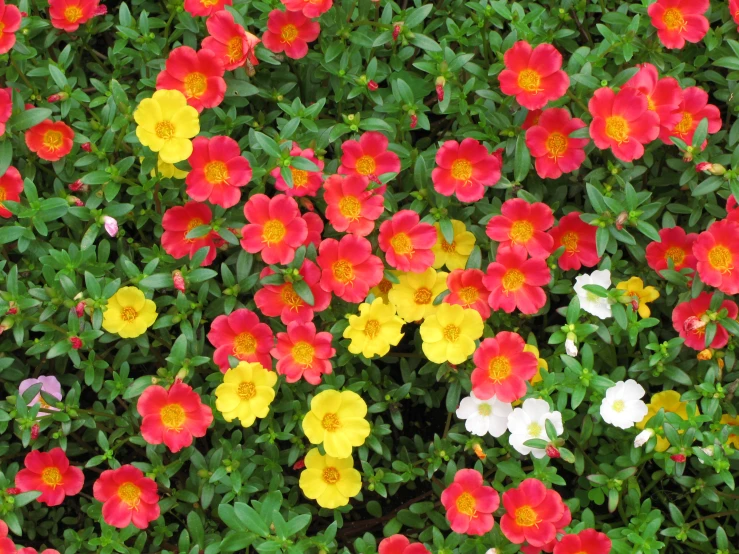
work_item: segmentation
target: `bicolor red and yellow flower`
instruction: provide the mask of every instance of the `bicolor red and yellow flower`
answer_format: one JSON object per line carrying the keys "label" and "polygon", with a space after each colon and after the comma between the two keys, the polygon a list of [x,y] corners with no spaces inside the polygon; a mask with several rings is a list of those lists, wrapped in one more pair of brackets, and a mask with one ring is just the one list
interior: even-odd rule
{"label": "bicolor red and yellow flower", "polygon": [[535,168],[539,177],[555,179],[560,177],[564,173],[573,172],[581,166],[586,157],[584,150],[590,140],[586,138],[571,138],[570,133],[587,126],[581,119],[571,117],[568,111],[562,108],[551,108],[543,111],[540,116],[536,125],[531,126],[526,132],[526,142],[531,154],[535,159]]}
{"label": "bicolor red and yellow flower", "polygon": [[454,480],[441,494],[441,502],[446,511],[446,517],[450,524],[451,530],[457,533],[480,536],[491,531],[494,525],[493,513],[497,510],[500,503],[500,497],[493,487],[483,485],[483,478],[479,471],[471,469],[460,469],[455,473]]}
{"label": "bicolor red and yellow flower", "polygon": [[[389,141],[387,137],[378,131],[370,131],[362,134],[358,140],[348,140],[343,142],[341,146],[342,153],[340,166],[337,171],[339,174],[350,175],[355,174],[368,178],[371,182],[380,183],[379,176],[391,173],[400,173],[401,165],[398,155],[388,149]],[[375,189],[376,193],[382,195],[385,191],[385,184]]]}
{"label": "bicolor red and yellow flower", "polygon": [[703,15],[709,8],[709,0],[659,0],[649,5],[647,12],[651,19],[651,23],[656,29],[660,41],[665,47],[673,49],[680,49],[685,46],[685,42],[696,43],[701,41],[709,29],[708,19]]}
{"label": "bicolor red and yellow flower", "polygon": [[178,90],[185,96],[188,104],[200,112],[205,108],[212,108],[218,106],[223,100],[226,90],[226,83],[223,77],[225,69],[223,62],[219,56],[211,50],[207,49],[195,50],[187,46],[181,46],[171,51],[166,61],[165,69],[158,74],[156,81],[156,90]]}
{"label": "bicolor red and yellow flower", "polygon": [[189,200],[184,206],[175,206],[165,211],[162,220],[163,233],[160,240],[162,247],[166,253],[177,259],[187,256],[191,259],[201,248],[208,248],[208,252],[200,265],[206,266],[211,264],[217,255],[217,248],[225,242],[215,231],[211,230],[201,237],[195,238],[186,238],[189,233],[198,227],[209,225],[212,220],[212,211],[206,204]]}
{"label": "bicolor red and yellow flower", "polygon": [[0,55],[7,53],[12,49],[16,41],[15,33],[19,30],[22,20],[21,12],[15,5],[7,4],[4,0],[0,0]]}
{"label": "bicolor red and yellow flower", "polygon": [[739,223],[727,220],[722,220],[714,223],[705,231],[699,234],[693,245],[693,254],[695,255],[697,271],[702,282],[714,287],[727,294],[733,295],[739,293],[739,231]]}
{"label": "bicolor red and yellow flower", "polygon": [[20,201],[20,195],[24,187],[23,180],[18,170],[14,167],[10,166],[0,178],[0,217],[5,218],[10,218],[13,214],[2,204],[6,201],[16,202]]}
{"label": "bicolor red and yellow flower", "polygon": [[[715,349],[722,348],[728,343],[729,336],[727,331],[720,323],[716,321],[716,332],[709,346],[705,344],[706,327],[710,320],[708,314],[713,294],[704,291],[696,298],[680,303],[673,309],[672,320],[674,329],[685,341],[685,345],[696,350],[701,351],[707,347]],[[739,314],[739,308],[735,302],[727,299],[721,303],[719,310],[725,310],[729,319],[736,319]]]}
{"label": "bicolor red and yellow flower", "polygon": [[184,0],[184,8],[191,16],[201,16],[206,17],[224,11],[224,6],[231,6],[234,0]]}
{"label": "bicolor red and yellow flower", "polygon": [[[259,38],[248,32],[240,25],[236,23],[232,14],[225,10],[221,10],[208,17],[206,24],[209,36],[203,39],[202,48],[212,51],[222,62],[226,71],[232,71],[243,66],[248,62],[252,67],[259,64],[255,54],[256,45],[261,42]],[[211,2],[219,0],[203,0]]]}
{"label": "bicolor red and yellow flower", "polygon": [[99,0],[49,0],[49,15],[53,27],[71,33],[77,31],[80,26],[84,24],[95,16],[99,4]]}
{"label": "bicolor red and yellow flower", "polygon": [[25,141],[27,146],[30,150],[38,155],[41,159],[54,162],[59,160],[70,153],[73,145],[73,141],[75,134],[73,130],[65,123],[60,121],[55,122],[48,119],[32,127],[25,132]]}
{"label": "bicolor red and yellow flower", "polygon": [[660,275],[663,270],[668,269],[670,262],[674,271],[679,271],[685,268],[696,269],[697,261],[693,253],[693,245],[698,237],[696,233],[688,233],[681,227],[659,229],[660,242],[654,241],[648,244],[646,248],[646,259],[649,266]]}
{"label": "bicolor red and yellow flower", "polygon": [[384,211],[384,198],[374,190],[368,190],[370,183],[368,178],[355,174],[345,176],[341,175],[332,175],[324,183],[324,199],[327,205],[325,215],[331,225],[336,231],[349,233],[361,236],[367,236],[374,230],[376,221]]}
{"label": "bicolor red and yellow flower", "polygon": [[537,479],[529,478],[520,483],[518,487],[510,489],[503,493],[502,500],[506,512],[500,520],[501,529],[506,538],[516,545],[527,541],[530,546],[540,547],[554,540],[557,529],[555,525],[562,517],[565,507],[560,495],[555,491],[546,488],[542,482]]}
{"label": "bicolor red and yellow flower", "polygon": [[[661,127],[660,138],[667,144],[672,144],[670,137],[675,137],[680,139],[690,146],[693,140],[693,136],[699,124],[704,118],[708,120],[708,134],[718,133],[722,126],[722,119],[720,111],[717,106],[708,103],[709,97],[706,91],[698,87],[688,87],[682,91],[682,100],[677,110],[676,122],[671,127]],[[705,148],[705,142],[700,147]]]}
{"label": "bicolor red and yellow flower", "polygon": [[301,149],[296,143],[293,143],[290,153],[291,158],[303,158],[313,163],[317,168],[317,170],[309,170],[301,169],[291,166],[288,169],[292,178],[292,186],[288,186],[281,174],[282,167],[275,167],[271,172],[271,176],[276,179],[275,186],[276,189],[283,192],[288,196],[315,196],[323,181],[322,174],[324,163],[316,157],[312,148]]}
{"label": "bicolor red and yellow flower", "polygon": [[308,52],[308,43],[317,39],[320,33],[320,26],[318,22],[312,21],[300,12],[273,10],[268,15],[267,29],[262,36],[262,44],[271,51],[277,53],[283,52],[288,58],[297,59],[305,57]]}
{"label": "bicolor red and yellow flower", "polygon": [[563,270],[573,269],[578,270],[582,267],[593,267],[598,264],[600,258],[597,253],[596,240],[596,227],[584,222],[578,212],[571,212],[559,220],[558,224],[549,231],[553,239],[553,247],[554,251],[564,246],[564,250],[558,261],[559,267]]}
{"label": "bicolor red and yellow flower", "polygon": [[437,241],[437,231],[431,224],[421,222],[418,213],[412,210],[401,210],[380,225],[378,241],[389,265],[401,271],[417,273],[421,273],[433,265],[435,258],[432,249]]}
{"label": "bicolor red and yellow flower", "polygon": [[501,247],[523,246],[532,258],[547,258],[552,251],[554,242],[552,236],[546,232],[554,225],[554,217],[551,208],[545,204],[540,202],[530,203],[520,198],[514,198],[505,201],[501,207],[501,215],[493,216],[489,221],[486,228],[486,233],[489,238],[499,243]]}
{"label": "bicolor red and yellow flower", "polygon": [[447,277],[447,287],[449,291],[448,295],[444,297],[443,302],[448,304],[459,305],[464,308],[477,310],[484,321],[490,317],[490,306],[487,300],[490,292],[484,285],[485,273],[478,269],[458,269],[451,272]]}
{"label": "bicolor red and yellow flower", "polygon": [[533,314],[539,311],[547,302],[547,297],[543,287],[549,284],[551,277],[551,272],[544,258],[528,258],[526,250],[523,246],[515,245],[511,247],[499,247],[495,261],[489,264],[483,283],[490,292],[488,299],[490,306],[493,310],[501,310],[511,314],[516,308],[525,314]]}
{"label": "bicolor red and yellow flower", "polygon": [[[255,293],[254,300],[259,310],[267,317],[280,317],[283,324],[287,325],[294,321],[305,323],[312,321],[315,313],[321,312],[329,306],[331,299],[331,293],[324,290],[320,287],[321,271],[311,260],[305,259],[298,273],[302,280],[309,288],[313,297],[313,305],[309,304],[296,293],[292,282],[287,282],[277,285],[265,285]],[[260,279],[274,273],[269,267],[265,267],[260,274]]]}

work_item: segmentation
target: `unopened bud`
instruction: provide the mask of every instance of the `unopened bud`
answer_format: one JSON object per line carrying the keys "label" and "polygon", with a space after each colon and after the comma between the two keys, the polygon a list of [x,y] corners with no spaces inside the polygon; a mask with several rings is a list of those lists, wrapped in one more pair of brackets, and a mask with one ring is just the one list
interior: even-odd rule
{"label": "unopened bud", "polygon": [[82,302],[78,302],[74,309],[76,314],[78,318],[83,316],[85,312],[85,303],[81,301]]}
{"label": "unopened bud", "polygon": [[400,24],[396,24],[393,29],[392,38],[393,36],[393,41],[397,41],[398,38],[401,31],[402,25]]}
{"label": "unopened bud", "polygon": [[15,487],[9,487],[11,488],[7,488],[5,492],[10,495],[17,495],[21,493],[22,492],[19,488]]}
{"label": "unopened bud", "polygon": [[252,77],[256,74],[254,66],[251,62],[251,61],[247,60],[246,63],[245,68],[246,72],[249,77]]}
{"label": "unopened bud", "polygon": [[677,463],[684,463],[686,460],[686,456],[683,454],[675,454],[669,457]]}
{"label": "unopened bud", "polygon": [[92,146],[90,142],[86,142],[81,145],[81,149],[86,152],[88,152],[88,153],[92,151]]}
{"label": "unopened bud", "polygon": [[558,449],[552,444],[548,444],[545,450],[547,456],[554,459],[561,458],[561,455]]}
{"label": "unopened bud", "polygon": [[301,206],[305,209],[310,212],[314,212],[315,210],[314,204],[313,204],[311,200],[305,197],[300,197],[299,202]]}
{"label": "unopened bud", "polygon": [[78,350],[82,347],[83,343],[81,339],[78,337],[74,336],[69,338],[69,340],[74,350]]}
{"label": "unopened bud", "polygon": [[411,114],[410,117],[410,128],[413,129],[417,126],[418,119],[416,115],[415,114]]}
{"label": "unopened bud", "polygon": [[697,164],[696,165],[696,171],[699,172],[709,172],[710,169],[712,164],[709,162],[701,162]]}
{"label": "unopened bud", "polygon": [[[565,345],[566,355],[573,357],[577,356],[579,351],[577,345],[572,338],[566,338]],[[573,333],[568,333],[569,335]]]}
{"label": "unopened bud", "polygon": [[13,305],[12,301],[6,315],[17,315],[18,311],[18,310],[17,306]]}
{"label": "unopened bud", "polygon": [[35,440],[39,437],[40,427],[37,423],[32,426],[31,431],[31,440]]}
{"label": "unopened bud", "polygon": [[75,196],[71,195],[67,197],[67,201],[70,205],[72,204],[78,207],[82,207],[84,206],[84,202],[82,202],[82,200]]}
{"label": "unopened bud", "polygon": [[475,453],[480,460],[485,460],[487,456],[486,454],[479,443],[475,443],[477,444],[474,444],[473,449]]}
{"label": "unopened bud", "polygon": [[628,220],[629,215],[628,213],[624,211],[619,214],[615,222],[615,225],[618,230],[622,230],[625,222]]}
{"label": "unopened bud", "polygon": [[376,91],[379,87],[378,83],[372,80],[369,80],[367,84],[367,88],[371,91]]}
{"label": "unopened bud", "polygon": [[69,185],[69,187],[70,191],[75,192],[81,191],[85,186],[82,181],[79,179]]}
{"label": "unopened bud", "polygon": [[292,465],[293,470],[300,470],[305,468],[305,464],[304,459],[299,459]]}
{"label": "unopened bud", "polygon": [[444,100],[444,86],[446,82],[445,78],[443,76],[439,76],[436,80],[435,85],[436,92],[439,103]]}
{"label": "unopened bud", "polygon": [[697,359],[701,361],[707,361],[712,359],[713,355],[713,354],[712,350],[707,348],[701,351],[696,355]]}
{"label": "unopened bud", "polygon": [[107,14],[108,12],[107,7],[102,4],[97,7],[97,8],[95,12],[95,16],[103,16]]}
{"label": "unopened bud", "polygon": [[28,16],[27,12],[23,11],[20,12],[21,17],[28,17]]}
{"label": "unopened bud", "polygon": [[185,281],[183,276],[180,270],[174,270],[172,274],[174,286],[175,289],[183,293],[184,293],[186,289],[185,285]]}
{"label": "unopened bud", "polygon": [[649,428],[645,429],[636,436],[634,442],[634,447],[638,448],[642,446],[648,442],[651,437],[655,434],[653,430]]}
{"label": "unopened bud", "polygon": [[118,223],[113,217],[105,215],[103,218],[104,227],[109,236],[114,237],[118,234]]}
{"label": "unopened bud", "polygon": [[61,95],[57,93],[58,94],[53,94],[48,97],[47,100],[50,103],[54,103],[59,101],[62,99]]}

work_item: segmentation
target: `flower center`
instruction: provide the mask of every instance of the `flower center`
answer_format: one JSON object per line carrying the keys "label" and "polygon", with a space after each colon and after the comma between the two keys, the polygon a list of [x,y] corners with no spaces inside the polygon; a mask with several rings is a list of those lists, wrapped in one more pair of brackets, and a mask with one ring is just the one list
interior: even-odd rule
{"label": "flower center", "polygon": [[535,94],[544,90],[540,87],[541,77],[537,71],[530,69],[525,69],[519,73],[517,83],[520,88],[529,93]]}
{"label": "flower center", "polygon": [[534,228],[531,222],[527,220],[520,220],[514,222],[509,233],[509,238],[514,242],[520,244],[526,244],[532,237],[534,233]]}
{"label": "flower center", "polygon": [[170,121],[165,120],[158,122],[155,126],[155,133],[158,138],[165,140],[169,140],[174,137],[175,129],[174,125]]}
{"label": "flower center", "polygon": [[563,156],[567,149],[568,142],[567,137],[560,133],[555,132],[550,134],[546,141],[546,147],[549,152],[549,157],[555,160]]}
{"label": "flower center", "polygon": [[63,143],[63,136],[61,132],[54,130],[49,130],[44,133],[43,139],[43,143],[45,147],[49,150],[55,151],[62,147]]}
{"label": "flower center", "polygon": [[315,350],[313,346],[305,341],[301,341],[294,345],[291,352],[294,360],[298,363],[304,366],[311,367],[313,362]]}
{"label": "flower center", "polygon": [[267,243],[269,245],[275,243],[279,243],[284,237],[286,233],[286,226],[279,220],[274,219],[267,221],[264,225],[262,235],[263,242]]}
{"label": "flower center", "polygon": [[455,325],[451,324],[444,327],[443,332],[443,336],[446,341],[451,342],[455,342],[459,339],[461,328]]}
{"label": "flower center", "polygon": [[383,278],[379,284],[377,286],[378,289],[383,295],[388,293],[392,287],[393,283],[387,279]]}
{"label": "flower center", "polygon": [[282,301],[285,305],[289,306],[291,310],[296,310],[302,306],[303,302],[301,298],[296,294],[292,285],[288,283],[283,286],[280,292],[280,297]]}
{"label": "flower center", "polygon": [[308,172],[304,170],[296,169],[291,167],[290,169],[293,179],[293,183],[295,187],[304,187],[308,182]]}
{"label": "flower center", "polygon": [[607,136],[615,141],[619,144],[629,141],[629,127],[628,123],[624,117],[616,115],[617,116],[611,116],[606,119],[606,125],[605,132]]}
{"label": "flower center", "polygon": [[612,407],[615,412],[620,413],[625,409],[625,402],[622,400],[617,400],[613,403]]}
{"label": "flower center", "polygon": [[370,339],[374,339],[379,333],[381,327],[379,321],[374,319],[366,321],[365,330],[365,335],[369,337]]}
{"label": "flower center", "polygon": [[257,343],[255,338],[250,332],[244,332],[239,334],[234,338],[233,349],[235,354],[239,357],[247,356],[253,354],[256,350]]}
{"label": "flower center", "polygon": [[199,98],[207,91],[207,79],[205,75],[199,72],[193,72],[186,75],[184,81],[185,96],[188,98]]}
{"label": "flower center", "polygon": [[516,524],[522,527],[530,527],[536,525],[539,521],[537,517],[537,513],[530,506],[526,505],[518,508],[515,511],[515,518]]}
{"label": "flower center", "polygon": [[353,266],[349,261],[342,259],[332,264],[332,272],[335,279],[341,283],[345,283],[352,282],[355,278]]}
{"label": "flower center", "polygon": [[243,56],[243,44],[242,39],[239,35],[230,39],[227,43],[227,56],[230,63],[240,60]]}
{"label": "flower center", "polygon": [[693,119],[692,115],[688,112],[683,112],[681,121],[676,125],[674,131],[681,136],[683,136],[688,133],[691,129],[693,125]]}
{"label": "flower center", "polygon": [[77,5],[72,6],[68,6],[64,11],[64,16],[66,20],[70,23],[75,23],[80,20],[83,16],[83,10]]}
{"label": "flower center", "polygon": [[647,95],[648,109],[650,111],[656,111],[656,105],[651,96],[649,95]]}
{"label": "flower center", "polygon": [[62,476],[58,468],[54,467],[47,467],[42,471],[41,475],[41,479],[44,484],[53,488],[54,488],[62,483]]}
{"label": "flower center", "polygon": [[332,485],[336,483],[340,480],[340,472],[336,468],[332,467],[325,467],[322,473],[322,477],[325,482]]}
{"label": "flower center", "polygon": [[452,163],[451,172],[452,177],[457,180],[465,181],[465,182],[470,180],[472,175],[472,164],[468,160],[464,159],[457,159]]}
{"label": "flower center", "polygon": [[287,24],[282,28],[281,33],[281,38],[284,43],[290,44],[297,38],[299,33],[297,27],[291,24]]}
{"label": "flower center", "polygon": [[505,293],[514,292],[520,289],[523,285],[525,281],[525,276],[520,270],[516,269],[508,269],[502,278],[502,282]]}
{"label": "flower center", "polygon": [[327,431],[331,432],[335,432],[341,427],[339,419],[337,415],[333,413],[328,413],[324,415],[321,423],[323,428]]}
{"label": "flower center", "polygon": [[239,397],[243,400],[248,400],[255,397],[257,393],[255,384],[252,382],[243,382],[238,385],[237,393]]}
{"label": "flower center", "polygon": [[674,246],[667,249],[664,256],[665,260],[670,259],[672,260],[675,267],[682,265],[686,256],[684,249]]}
{"label": "flower center", "polygon": [[375,159],[371,156],[367,155],[363,155],[356,161],[355,168],[360,175],[367,176],[374,174],[376,170],[376,164]]}
{"label": "flower center", "polygon": [[489,404],[485,403],[483,403],[478,405],[478,414],[484,416],[488,416],[491,414],[492,410]]}
{"label": "flower center", "polygon": [[669,31],[674,31],[678,30],[683,31],[688,27],[682,15],[681,11],[677,8],[672,7],[666,10],[663,16],[663,22]]}
{"label": "flower center", "polygon": [[459,513],[466,515],[470,517],[474,517],[476,513],[476,502],[474,497],[468,492],[464,492],[456,499],[456,507]]}
{"label": "flower center", "polygon": [[141,489],[131,482],[126,482],[118,488],[117,494],[120,499],[132,509],[137,507],[140,503]]}
{"label": "flower center", "polygon": [[579,236],[576,232],[571,231],[565,233],[561,238],[561,242],[565,247],[567,253],[573,253],[578,252],[578,248]]}
{"label": "flower center", "polygon": [[733,270],[733,264],[732,266],[733,259],[732,254],[729,249],[722,245],[715,245],[708,253],[708,261],[713,268],[725,273]]}
{"label": "flower center", "polygon": [[186,417],[184,409],[178,404],[170,404],[163,407],[160,414],[163,425],[169,429],[178,431],[181,430],[185,421]]}
{"label": "flower center", "polygon": [[470,286],[463,288],[459,290],[458,295],[463,302],[467,305],[473,304],[478,300],[479,296],[479,292],[477,288]]}
{"label": "flower center", "polygon": [[340,199],[338,207],[341,215],[353,222],[359,218],[361,211],[361,204],[355,196],[345,196]]}
{"label": "flower center", "polygon": [[432,291],[425,287],[420,287],[414,294],[414,303],[421,305],[425,305],[430,303],[432,299]]}
{"label": "flower center", "polygon": [[120,316],[122,320],[126,322],[130,322],[136,319],[137,315],[136,311],[133,307],[127,306],[122,308]]}
{"label": "flower center", "polygon": [[[188,224],[185,233],[185,237],[194,229],[200,226],[204,225],[204,221],[198,218],[192,218]],[[191,239],[185,238],[185,241],[190,243],[198,239]]]}
{"label": "flower center", "polygon": [[212,184],[219,184],[225,182],[229,179],[229,175],[228,168],[225,162],[221,161],[211,161],[205,164],[204,171],[205,177],[208,182]]}
{"label": "flower center", "polygon": [[495,356],[490,361],[488,369],[488,374],[490,379],[497,384],[509,377],[512,371],[512,367],[509,359],[505,356]]}
{"label": "flower center", "polygon": [[453,241],[452,243],[448,243],[445,239],[441,238],[441,247],[443,251],[447,253],[451,253],[456,252],[456,243]]}
{"label": "flower center", "polygon": [[202,6],[203,5],[205,7],[212,7],[218,4],[218,0],[200,0]]}
{"label": "flower center", "polygon": [[542,432],[542,426],[537,423],[532,423],[528,426],[527,430],[529,435],[534,437],[538,437]]}
{"label": "flower center", "polygon": [[414,252],[413,244],[409,236],[405,233],[400,233],[395,234],[390,241],[391,245],[396,253],[402,255],[412,255]]}
{"label": "flower center", "polygon": [[[0,187],[0,203],[6,200],[7,198],[7,194],[5,188]],[[0,31],[1,33],[1,28]]]}

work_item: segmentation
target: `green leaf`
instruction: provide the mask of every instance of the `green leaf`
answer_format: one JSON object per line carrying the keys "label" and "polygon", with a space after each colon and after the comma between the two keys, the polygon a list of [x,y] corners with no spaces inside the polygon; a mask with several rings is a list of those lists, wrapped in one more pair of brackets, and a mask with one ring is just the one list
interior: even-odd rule
{"label": "green leaf", "polygon": [[269,535],[269,529],[267,525],[258,513],[250,506],[244,503],[236,502],[234,505],[235,513],[239,520],[244,523],[247,529],[261,536],[265,537]]}
{"label": "green leaf", "polygon": [[531,167],[530,154],[525,142],[525,134],[520,134],[517,138],[514,159],[514,177],[517,182],[522,182],[526,177]]}
{"label": "green leaf", "polygon": [[12,116],[8,122],[8,126],[15,131],[22,131],[34,126],[42,122],[50,117],[52,113],[51,109],[43,108],[33,108]]}
{"label": "green leaf", "polygon": [[255,132],[254,134],[257,142],[263,151],[270,156],[275,158],[279,158],[282,156],[282,152],[278,145],[274,140],[263,133],[259,132]]}
{"label": "green leaf", "polygon": [[9,139],[4,141],[0,142],[0,176],[2,176],[6,173],[8,168],[12,162],[13,148],[12,143]]}
{"label": "green leaf", "polygon": [[445,217],[439,221],[440,229],[442,233],[444,239],[447,243],[451,245],[454,241],[454,231],[452,223],[450,219]]}
{"label": "green leaf", "polygon": [[314,305],[314,296],[308,284],[303,280],[293,282],[293,288],[296,294],[304,301],[309,305],[312,306]]}

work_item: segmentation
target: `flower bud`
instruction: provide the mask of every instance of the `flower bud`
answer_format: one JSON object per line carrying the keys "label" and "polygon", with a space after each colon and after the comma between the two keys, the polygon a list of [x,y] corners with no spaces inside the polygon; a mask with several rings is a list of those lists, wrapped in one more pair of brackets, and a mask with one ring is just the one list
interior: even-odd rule
{"label": "flower bud", "polygon": [[83,301],[79,301],[81,302],[78,302],[74,309],[78,318],[83,317],[85,312],[85,304]]}
{"label": "flower bud", "polygon": [[82,190],[86,187],[85,186],[82,181],[79,179],[69,185],[69,189],[73,192],[77,192]]}
{"label": "flower bud", "polygon": [[109,236],[114,237],[118,234],[118,224],[116,220],[112,217],[105,215],[103,218],[104,227]]}
{"label": "flower bud", "polygon": [[410,128],[413,129],[417,126],[418,119],[416,115],[415,114],[411,114],[410,117]]}
{"label": "flower bud", "polygon": [[689,316],[685,321],[683,326],[686,333],[692,333],[704,328],[707,323],[701,319],[695,316]]}
{"label": "flower bud", "polygon": [[7,315],[17,315],[18,311],[18,309],[16,305],[13,304],[15,303],[11,301],[8,311],[7,310]]}
{"label": "flower bud", "polygon": [[10,495],[17,495],[21,493],[22,492],[19,488],[15,487],[9,487],[11,488],[7,488],[5,492]]}
{"label": "flower bud", "polygon": [[82,347],[83,343],[81,339],[78,337],[74,336],[69,338],[69,340],[74,350],[78,350]]}
{"label": "flower bud", "polygon": [[299,470],[305,468],[305,464],[304,459],[299,459],[292,465],[293,470]]}
{"label": "flower bud", "polygon": [[403,24],[399,23],[394,25],[392,36],[393,37],[393,41],[397,41],[398,38],[401,31],[402,25]]}
{"label": "flower bud", "polygon": [[475,443],[473,447],[473,449],[475,453],[480,460],[485,460],[487,456],[486,454],[479,443]]}
{"label": "flower bud", "polygon": [[305,197],[299,197],[299,202],[301,206],[305,209],[310,212],[314,212],[315,210],[314,204],[313,204],[311,200]]}
{"label": "flower bud", "polygon": [[379,87],[378,83],[372,80],[369,80],[367,84],[367,88],[371,91],[376,91]]}
{"label": "flower bud", "polygon": [[561,455],[558,449],[552,444],[548,444],[546,447],[545,451],[547,456],[554,459],[561,458]]}
{"label": "flower bud", "polygon": [[86,152],[88,152],[88,153],[92,151],[92,146],[90,142],[86,142],[81,145],[81,149]]}
{"label": "flower bud", "polygon": [[97,8],[94,15],[97,16],[103,16],[107,14],[108,13],[107,8],[105,5],[101,4]]}
{"label": "flower bud", "polygon": [[35,440],[39,437],[40,427],[37,423],[32,426],[31,431],[31,440]]}
{"label": "flower bud", "polygon": [[628,219],[629,215],[628,213],[624,211],[619,214],[616,220],[615,225],[618,230],[622,230],[625,223]]}
{"label": "flower bud", "polygon": [[62,99],[61,95],[57,93],[58,94],[53,94],[48,97],[47,100],[50,103],[54,103],[59,101]]}
{"label": "flower bud", "polygon": [[640,432],[635,438],[634,443],[634,447],[638,448],[642,446],[648,442],[651,437],[655,434],[653,430],[648,428]]}
{"label": "flower bud", "polygon": [[712,164],[709,162],[701,162],[697,164],[696,165],[696,171],[699,172],[709,172]]}
{"label": "flower bud", "polygon": [[686,456],[683,454],[675,454],[669,457],[677,463],[684,463],[686,460]]}
{"label": "flower bud", "polygon": [[183,293],[184,293],[186,289],[185,285],[185,281],[183,276],[180,270],[174,270],[172,274],[174,286],[175,289]]}
{"label": "flower bud", "polygon": [[707,348],[701,351],[696,355],[697,359],[701,361],[707,361],[712,359],[713,355],[713,354],[712,350]]}
{"label": "flower bud", "polygon": [[69,196],[67,197],[67,201],[70,205],[72,204],[78,207],[82,207],[84,206],[84,202],[82,202],[82,200],[75,196]]}

